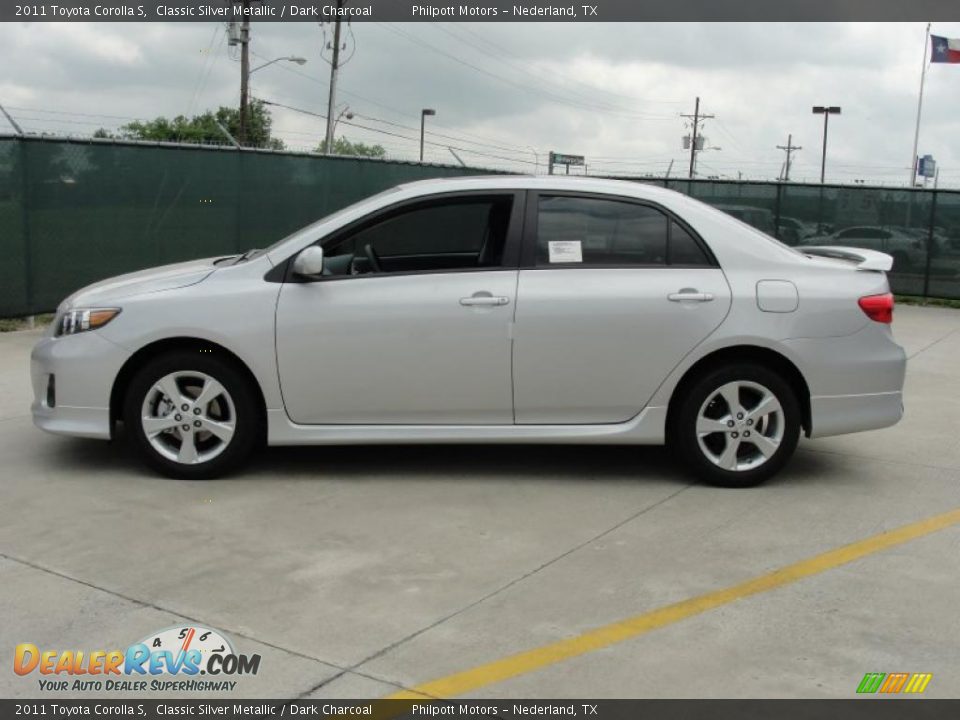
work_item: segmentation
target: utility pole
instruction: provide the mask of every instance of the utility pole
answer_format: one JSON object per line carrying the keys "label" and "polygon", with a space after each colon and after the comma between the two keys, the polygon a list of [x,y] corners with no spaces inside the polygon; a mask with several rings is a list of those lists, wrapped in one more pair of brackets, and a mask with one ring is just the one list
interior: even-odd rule
{"label": "utility pole", "polygon": [[250,26],[249,16],[250,6],[250,0],[243,0],[242,6],[243,12],[239,42],[241,46],[241,79],[238,141],[241,146],[247,144],[248,118],[249,80],[250,69],[249,58]]}
{"label": "utility pole", "polygon": [[20,126],[16,122],[12,116],[0,104],[0,113],[2,113],[13,128],[17,135],[21,136],[24,134]]}
{"label": "utility pole", "polygon": [[705,120],[714,118],[714,115],[701,115],[699,110],[700,104],[700,98],[696,96],[695,105],[695,110],[693,115],[685,114],[681,114],[681,117],[692,120],[692,130],[690,148],[691,151],[689,169],[689,178],[694,178],[695,174],[696,157],[699,125]]}
{"label": "utility pole", "polygon": [[344,4],[344,0],[337,0],[336,5],[337,11],[334,26],[334,35],[332,47],[332,55],[328,102],[325,148],[325,154],[332,154],[334,143],[334,116],[336,100],[336,83],[339,66],[342,9]]}
{"label": "utility pole", "polygon": [[790,177],[791,163],[792,152],[803,149],[801,146],[792,146],[792,134],[788,134],[788,141],[786,146],[782,146],[778,145],[777,148],[786,151],[786,158],[782,178],[785,181],[789,181]]}

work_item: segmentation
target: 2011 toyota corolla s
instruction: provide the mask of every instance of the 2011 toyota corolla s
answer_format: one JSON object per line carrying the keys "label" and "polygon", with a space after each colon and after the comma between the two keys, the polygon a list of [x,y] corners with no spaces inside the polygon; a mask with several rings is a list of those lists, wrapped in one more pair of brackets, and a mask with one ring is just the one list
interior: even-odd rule
{"label": "2011 toyota corolla s", "polygon": [[876,251],[837,247],[793,249],[717,210],[677,193],[643,184],[593,179],[499,177],[434,180],[403,185],[340,211],[262,250],[143,271],[92,285],[67,299],[32,355],[33,417],[40,429],[105,440],[121,425],[150,465],[171,477],[214,477],[238,465],[257,444],[468,443],[554,443],[669,444],[703,481],[725,486],[753,486],[774,474],[791,456],[801,434],[820,437],[890,426],[901,418],[905,355],[890,333],[893,303],[886,276],[892,258]]}

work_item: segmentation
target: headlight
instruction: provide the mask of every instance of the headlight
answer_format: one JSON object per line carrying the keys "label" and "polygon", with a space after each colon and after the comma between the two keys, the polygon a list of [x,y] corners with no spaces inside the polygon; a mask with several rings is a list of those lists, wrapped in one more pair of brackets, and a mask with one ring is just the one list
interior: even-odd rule
{"label": "headlight", "polygon": [[120,308],[82,308],[69,310],[63,313],[58,322],[56,332],[56,336],[70,335],[103,327],[121,312]]}

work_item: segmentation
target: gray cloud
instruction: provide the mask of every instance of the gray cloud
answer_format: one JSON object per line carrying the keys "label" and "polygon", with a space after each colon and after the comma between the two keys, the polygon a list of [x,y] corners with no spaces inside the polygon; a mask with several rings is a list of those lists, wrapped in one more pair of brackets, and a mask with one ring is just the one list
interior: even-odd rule
{"label": "gray cloud", "polygon": [[[475,24],[455,25],[355,23],[347,40],[352,57],[341,74],[339,100],[358,114],[354,121],[404,138],[341,124],[338,132],[356,140],[382,142],[393,156],[415,158],[420,107],[436,107],[438,114],[427,127],[452,138],[433,137],[428,159],[452,163],[447,142],[470,164],[505,166],[490,154],[513,159],[510,167],[531,169],[550,149],[585,154],[592,172],[663,172],[673,158],[675,175],[687,167],[679,139],[686,131],[678,113],[692,111],[694,96],[701,95],[703,108],[718,117],[704,125],[712,149],[701,155],[701,173],[769,178],[779,174],[787,132],[804,148],[797,156],[794,178],[818,178],[822,120],[809,112],[811,104],[842,104],[843,115],[831,121],[828,175],[832,180],[905,183],[912,141],[923,37],[923,24],[889,23]],[[88,134],[99,126],[114,127],[129,119],[188,113],[237,102],[239,67],[226,45],[222,27],[215,24],[12,24],[0,25],[0,99],[28,130]],[[255,96],[324,114],[328,67],[321,58],[321,29],[314,23],[254,23],[252,50],[262,59],[292,54],[309,58],[306,67],[278,63],[252,75]],[[960,68],[938,64],[929,70],[921,149],[939,158],[943,185],[960,185],[960,151],[953,140],[960,131]],[[323,131],[323,121],[310,115],[275,108],[277,131],[292,148],[314,148]],[[960,24],[939,24],[933,32],[960,37]]]}

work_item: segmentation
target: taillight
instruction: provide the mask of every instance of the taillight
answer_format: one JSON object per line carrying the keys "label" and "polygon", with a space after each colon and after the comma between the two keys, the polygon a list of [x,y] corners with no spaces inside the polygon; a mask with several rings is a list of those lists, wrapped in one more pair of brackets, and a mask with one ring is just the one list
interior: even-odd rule
{"label": "taillight", "polygon": [[858,303],[862,310],[871,320],[882,323],[890,324],[893,318],[894,299],[891,293],[872,295],[859,298]]}

